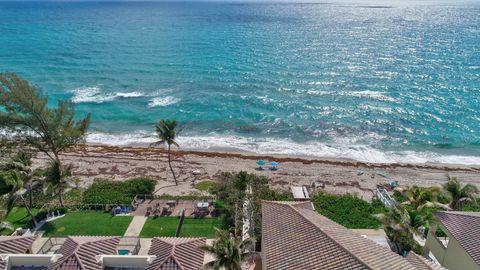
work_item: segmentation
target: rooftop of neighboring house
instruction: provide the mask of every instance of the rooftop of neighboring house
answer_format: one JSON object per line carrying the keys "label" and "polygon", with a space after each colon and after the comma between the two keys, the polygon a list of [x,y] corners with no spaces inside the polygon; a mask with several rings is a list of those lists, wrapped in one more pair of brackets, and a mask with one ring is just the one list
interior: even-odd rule
{"label": "rooftop of neighboring house", "polygon": [[437,269],[418,256],[408,259],[393,252],[387,248],[361,236],[321,215],[314,211],[312,202],[279,202],[263,201],[262,206],[262,226],[263,232],[262,241],[262,249],[264,270],[273,269],[279,270],[284,269]]}
{"label": "rooftop of neighboring house", "polygon": [[476,263],[480,265],[480,212],[473,212],[441,211],[436,213],[435,212],[435,216],[453,238],[455,238],[462,247],[472,258]]}

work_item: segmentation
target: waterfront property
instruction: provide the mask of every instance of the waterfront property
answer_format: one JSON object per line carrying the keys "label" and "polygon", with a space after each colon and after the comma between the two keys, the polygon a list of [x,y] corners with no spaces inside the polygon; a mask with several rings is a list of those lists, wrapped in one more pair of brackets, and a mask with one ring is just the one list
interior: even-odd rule
{"label": "waterfront property", "polygon": [[[402,269],[439,270],[444,268],[412,252],[403,257],[393,252],[387,247],[378,244],[317,213],[311,201],[262,201],[262,249],[260,258],[255,259],[255,263],[248,266],[252,269],[274,270],[307,269]],[[25,269],[83,269],[92,270],[128,269],[143,270],[174,269],[197,270],[215,258],[200,249],[202,245],[209,244],[210,240],[204,237],[162,237],[144,238],[128,236],[69,236],[48,238],[42,237],[20,237],[0,238],[0,246],[1,262],[6,270]],[[478,237],[467,234],[463,237],[454,234],[466,229],[459,221],[450,218],[446,221],[453,222],[458,230],[451,236],[460,237],[463,242],[469,237],[474,241],[464,250],[477,260],[478,248],[475,244]],[[208,221],[214,222],[215,218],[196,219],[192,218],[184,218],[188,221],[182,225],[189,229],[183,233],[191,233],[190,229],[202,230],[198,226]],[[446,214],[458,215],[462,218],[475,217],[467,220],[472,232],[478,231],[477,222],[480,215],[451,212]],[[169,220],[178,221],[179,217],[158,217],[155,221]],[[149,230],[154,235],[157,226],[152,226]],[[436,215],[441,219],[445,213],[441,212]],[[452,231],[448,224],[444,230]],[[464,267],[450,269],[476,269]],[[10,244],[13,239],[16,244]]]}
{"label": "waterfront property", "polygon": [[[431,254],[442,266],[452,270],[480,270],[480,213],[476,212],[437,212],[434,216],[438,219],[438,223],[432,223],[426,241],[427,252]],[[445,237],[436,237],[437,227],[444,231]]]}
{"label": "waterfront property", "polygon": [[441,269],[441,266],[434,265],[423,258],[412,253],[407,257],[398,256],[389,249],[359,235],[323,216],[315,212],[311,202],[272,202],[264,201],[262,205],[262,262],[264,270],[299,269],[432,269]]}
{"label": "waterfront property", "polygon": [[146,269],[149,270],[176,269],[202,269],[204,262],[205,252],[200,249],[201,246],[206,244],[206,238],[174,238],[163,237],[152,239],[149,255],[157,257]]}
{"label": "waterfront property", "polygon": [[[36,238],[34,237],[9,236],[8,236],[0,236],[0,254],[27,254],[32,252],[32,244]],[[0,261],[0,269],[5,269],[6,265],[7,258],[2,258]]]}
{"label": "waterfront property", "polygon": [[1,256],[0,265],[1,269],[13,270],[18,269],[28,269],[41,270],[45,269],[74,270],[129,269],[142,270],[175,269],[195,270],[201,269],[204,263],[209,258],[199,247],[207,243],[205,238],[186,238],[158,237],[149,240],[148,244],[143,247],[141,252],[139,245],[134,252],[127,255],[120,254],[125,247],[125,238],[115,237],[102,237],[83,236],[79,237],[73,237],[49,239],[36,254],[31,254],[33,241],[41,239],[30,237],[4,237],[0,239],[0,252]]}

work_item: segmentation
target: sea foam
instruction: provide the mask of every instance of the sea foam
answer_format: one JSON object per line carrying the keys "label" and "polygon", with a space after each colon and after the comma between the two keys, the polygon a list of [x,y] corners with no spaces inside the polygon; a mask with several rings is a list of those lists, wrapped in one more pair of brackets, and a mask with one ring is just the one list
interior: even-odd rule
{"label": "sea foam", "polygon": [[139,91],[125,92],[103,93],[100,87],[96,86],[91,87],[82,87],[72,90],[73,96],[71,99],[73,103],[101,103],[108,102],[112,101],[117,98],[136,98],[144,96],[144,93]]}
{"label": "sea foam", "polygon": [[[346,143],[350,139],[339,139],[338,143],[333,143],[329,144],[317,142],[298,143],[288,139],[260,139],[237,136],[212,134],[203,136],[180,136],[177,140],[182,149],[207,150],[236,150],[253,152],[260,154],[270,154],[294,156],[303,156],[324,158],[347,159],[373,163],[439,163],[452,164],[475,165],[480,164],[480,157],[473,156],[451,155],[444,155],[429,151],[384,151],[365,145],[355,143],[351,144]],[[145,131],[141,131],[129,134],[125,134],[89,133],[86,140],[91,143],[97,143],[120,146],[133,145],[147,145],[156,141],[154,133],[149,133]]]}
{"label": "sea foam", "polygon": [[179,99],[171,96],[168,96],[164,97],[155,97],[151,99],[150,100],[148,104],[149,107],[163,107],[171,105],[179,102],[181,100]]}

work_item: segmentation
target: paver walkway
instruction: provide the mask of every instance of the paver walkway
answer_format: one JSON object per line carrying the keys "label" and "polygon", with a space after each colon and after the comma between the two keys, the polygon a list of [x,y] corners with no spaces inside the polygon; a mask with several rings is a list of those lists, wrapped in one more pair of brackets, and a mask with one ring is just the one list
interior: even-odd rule
{"label": "paver walkway", "polygon": [[147,220],[147,217],[145,216],[134,216],[126,231],[124,236],[128,236],[139,237],[141,232],[144,225]]}

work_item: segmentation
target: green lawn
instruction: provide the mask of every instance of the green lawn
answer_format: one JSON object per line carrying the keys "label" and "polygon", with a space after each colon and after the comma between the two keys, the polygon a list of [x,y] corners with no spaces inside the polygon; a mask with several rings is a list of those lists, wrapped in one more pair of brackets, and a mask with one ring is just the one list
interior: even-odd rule
{"label": "green lawn", "polygon": [[[31,219],[26,210],[24,207],[14,207],[9,213],[6,217],[5,220],[11,223],[15,229],[20,227],[25,228],[33,226]],[[0,230],[0,235],[9,235],[14,231],[7,229],[4,229]],[[36,215],[39,211],[36,209],[32,209],[33,214]]]}
{"label": "green lawn", "polygon": [[152,238],[158,236],[174,237],[175,235],[177,225],[179,221],[179,217],[159,217],[155,218],[149,216],[141,232],[140,236],[143,238]]}
{"label": "green lawn", "polygon": [[65,217],[47,223],[40,229],[45,231],[45,236],[57,236],[78,235],[101,236],[123,236],[133,217],[129,216],[123,216],[113,217],[109,212],[89,211],[81,211],[77,212],[68,212]]}
{"label": "green lawn", "polygon": [[221,228],[222,224],[219,218],[185,218],[182,227],[180,234],[181,237],[198,237],[215,238],[215,227]]}

